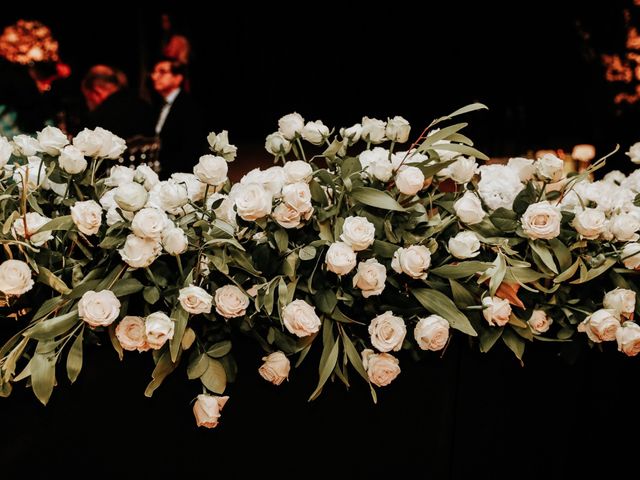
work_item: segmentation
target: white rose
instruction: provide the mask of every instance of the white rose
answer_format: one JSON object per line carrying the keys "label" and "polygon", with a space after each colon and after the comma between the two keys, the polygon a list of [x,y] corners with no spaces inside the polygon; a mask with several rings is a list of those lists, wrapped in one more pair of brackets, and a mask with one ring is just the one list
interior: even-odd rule
{"label": "white rose", "polygon": [[602,303],[604,308],[613,310],[619,314],[627,317],[634,313],[636,305],[636,293],[632,290],[620,288],[613,289],[615,290],[607,292]]}
{"label": "white rose", "polygon": [[215,291],[216,312],[226,318],[232,318],[244,316],[249,305],[249,298],[241,289],[234,285],[227,285],[220,288]]}
{"label": "white rose", "polygon": [[62,150],[69,142],[65,134],[59,129],[52,126],[46,126],[43,130],[37,133],[37,140],[42,150],[46,153],[52,156],[56,156],[60,154]]}
{"label": "white rose", "polygon": [[298,182],[286,185],[282,190],[282,197],[284,202],[285,202],[303,215],[313,210],[311,194],[310,189],[308,184],[304,182]]}
{"label": "white rose", "polygon": [[339,275],[344,275],[348,273],[356,266],[357,262],[356,255],[352,248],[348,244],[341,242],[336,242],[331,244],[326,254],[325,262],[327,266],[327,270],[335,273]]}
{"label": "white rose", "polygon": [[340,239],[355,251],[361,251],[366,249],[374,243],[375,237],[375,227],[366,217],[351,216],[346,218],[345,218],[342,229],[342,234],[340,235]]}
{"label": "white rose", "polygon": [[640,164],[640,142],[637,142],[632,145],[627,153],[625,154],[629,156],[631,161],[636,164]]}
{"label": "white rose", "polygon": [[362,125],[361,138],[368,143],[377,144],[384,142],[386,139],[385,135],[386,133],[386,123],[378,119],[372,118],[371,119],[365,116],[362,120],[361,125]]}
{"label": "white rose", "polygon": [[383,163],[385,162],[389,162],[389,150],[385,149],[381,147],[375,147],[370,150],[365,150],[361,152],[359,156],[359,160],[363,170],[367,170],[370,165],[375,162]]}
{"label": "white rose", "polygon": [[141,238],[151,238],[156,240],[160,240],[164,229],[172,226],[171,222],[164,211],[156,208],[144,208],[136,212],[131,224],[131,229],[135,235]]}
{"label": "white rose", "polygon": [[[50,221],[50,219],[36,212],[30,212],[16,219],[12,226],[13,235],[25,238],[25,234],[28,232],[30,243],[35,246],[42,246],[46,241],[50,240],[54,237],[49,229],[40,233],[37,233],[39,229]],[[25,217],[26,219],[27,232],[25,232]]]}
{"label": "white rose", "polygon": [[627,269],[640,270],[640,244],[633,242],[625,245],[620,256],[621,256],[621,260]]}
{"label": "white rose", "polygon": [[347,140],[349,145],[352,145],[356,143],[360,140],[362,131],[362,124],[358,123],[348,128],[341,128],[339,132],[342,138]]}
{"label": "white rose", "polygon": [[146,351],[150,349],[150,347],[147,343],[145,322],[144,318],[136,316],[125,316],[119,323],[115,330],[116,337],[124,350],[132,351],[136,350],[140,352]]}
{"label": "white rose", "polygon": [[626,175],[622,172],[618,170],[614,170],[609,172],[603,177],[602,181],[607,183],[611,183],[620,185],[627,179]]}
{"label": "white rose", "polygon": [[11,295],[18,296],[23,294],[32,289],[34,282],[32,278],[31,270],[26,262],[18,260],[11,259],[3,262],[0,266],[0,289],[6,296]]}
{"label": "white rose", "polygon": [[456,236],[449,239],[448,244],[448,249],[452,256],[459,259],[466,259],[476,257],[480,253],[479,251],[481,244],[476,234],[471,231],[461,231]]}
{"label": "white rose", "polygon": [[48,182],[46,165],[44,163],[39,157],[28,157],[28,163],[15,168],[13,172],[13,179],[21,191],[26,184],[27,192],[31,192],[42,186],[44,188],[48,188]]}
{"label": "white rose", "polygon": [[636,241],[640,236],[636,233],[640,228],[640,222],[633,215],[624,213],[613,216],[609,221],[608,228],[618,241]]}
{"label": "white rose", "polygon": [[36,139],[32,137],[27,135],[22,134],[13,137],[13,141],[15,146],[14,153],[19,156],[28,157],[36,155],[39,152],[43,150]]}
{"label": "white rose", "polygon": [[4,137],[0,135],[0,170],[3,169],[8,162],[11,157],[13,153],[13,149],[9,141]]}
{"label": "white rose", "polygon": [[400,171],[396,174],[395,181],[397,187],[400,192],[405,195],[413,196],[423,189],[425,180],[424,174],[419,168],[411,166],[403,166]]}
{"label": "white rose", "polygon": [[623,352],[628,356],[636,356],[640,351],[640,326],[634,322],[626,321],[616,332],[616,339],[618,346],[618,350]]}
{"label": "white rose", "polygon": [[318,120],[307,122],[301,132],[301,135],[303,139],[315,145],[322,145],[327,137],[329,136],[329,128],[323,124],[322,120]]}
{"label": "white rose", "polygon": [[213,296],[200,287],[192,285],[179,290],[179,295],[178,299],[183,309],[192,314],[210,313],[211,311]]}
{"label": "white rose", "polygon": [[600,309],[585,318],[583,322],[579,324],[577,330],[580,332],[585,332],[591,341],[598,343],[605,341],[612,341],[616,339],[616,333],[621,325],[616,311],[611,309]]}
{"label": "white rose", "polygon": [[82,152],[77,148],[71,145],[67,145],[62,151],[58,159],[58,162],[61,169],[70,174],[79,174],[86,170],[88,164]]}
{"label": "white rose", "polygon": [[97,135],[101,142],[100,149],[98,156],[110,159],[117,159],[123,154],[126,149],[126,144],[124,140],[111,132],[100,127],[95,127],[94,133]]}
{"label": "white rose", "polygon": [[469,182],[478,171],[478,166],[475,157],[467,157],[461,156],[454,162],[444,169],[448,177],[458,184],[463,184]]}
{"label": "white rose", "polygon": [[400,373],[399,360],[388,353],[382,353],[376,354],[370,349],[366,349],[362,351],[363,365],[371,382],[375,385],[381,387],[389,385]]}
{"label": "white rose", "polygon": [[166,181],[162,181],[151,189],[149,193],[149,202],[148,206],[159,208],[171,214],[177,215],[182,211],[182,207],[188,203],[189,199],[188,192],[186,186],[172,179]]}
{"label": "white rose", "polygon": [[147,238],[140,238],[133,234],[129,234],[125,242],[125,245],[120,249],[118,251],[123,261],[125,261],[131,268],[143,268],[151,265],[156,258],[161,254],[161,246],[159,242],[153,239]]}
{"label": "white rose", "polygon": [[229,398],[228,396],[219,396],[204,394],[199,394],[193,408],[194,414],[196,421],[198,427],[214,428],[218,425],[222,410]]}
{"label": "white rose", "polygon": [[120,210],[114,207],[107,210],[106,215],[106,223],[108,226],[112,226],[120,222],[125,221],[132,221],[134,217],[134,213]]}
{"label": "white rose", "polygon": [[427,276],[427,269],[429,268],[431,260],[431,253],[427,247],[420,245],[413,245],[406,248],[400,248],[395,251],[392,259],[391,266],[396,273],[404,273],[415,279],[425,279]]}
{"label": "white rose", "polygon": [[364,298],[376,295],[380,295],[384,289],[386,284],[386,267],[378,262],[374,257],[364,262],[360,262],[358,265],[358,269],[353,278],[353,286],[360,289]]}
{"label": "white rose", "polygon": [[222,156],[204,155],[200,157],[199,162],[193,169],[193,171],[196,176],[202,182],[209,185],[216,186],[226,183],[228,171],[228,165],[226,160]]}
{"label": "white rose", "polygon": [[449,337],[449,331],[450,327],[448,322],[444,318],[437,315],[431,315],[427,317],[419,319],[414,331],[414,337],[419,346],[422,350],[438,351],[443,349],[446,345]]}
{"label": "white rose", "polygon": [[530,318],[527,322],[530,328],[534,334],[541,334],[547,332],[552,324],[553,324],[553,320],[547,316],[546,312],[542,310],[534,310]]}
{"label": "white rose", "polygon": [[189,200],[195,202],[203,201],[206,188],[206,184],[200,181],[197,176],[192,173],[177,172],[171,175],[171,179],[180,184],[184,185],[187,190]]}
{"label": "white rose", "polygon": [[120,313],[121,304],[115,294],[110,290],[93,291],[89,290],[83,294],[78,303],[78,313],[80,318],[92,327],[108,326],[116,320]]}
{"label": "white rose", "polygon": [[256,184],[241,185],[235,197],[235,202],[237,214],[243,219],[249,221],[254,221],[270,214],[272,207],[272,195],[264,188],[260,185]]}
{"label": "white rose", "polygon": [[73,145],[85,155],[91,157],[98,157],[102,144],[102,138],[92,130],[85,128],[73,139]]}
{"label": "white rose", "polygon": [[557,237],[560,233],[560,225],[562,218],[560,210],[556,207],[552,205],[547,201],[543,201],[528,206],[521,219],[521,223],[525,234],[530,238],[537,239],[551,239]]}
{"label": "white rose", "polygon": [[228,136],[228,131],[224,130],[217,134],[213,131],[206,137],[212,151],[223,157],[226,161],[231,162],[236,158],[237,152],[237,147],[229,143]]}
{"label": "white rose", "polygon": [[275,385],[280,385],[286,378],[287,380],[290,370],[290,361],[282,351],[276,351],[267,356],[262,358],[264,362],[262,366],[259,369],[259,374],[266,380]]}
{"label": "white rose", "polygon": [[285,203],[281,203],[272,211],[272,217],[278,224],[284,228],[288,229],[295,228],[299,227],[301,223],[301,214],[296,209]]}
{"label": "white rose", "polygon": [[311,165],[303,161],[298,160],[294,161],[286,162],[282,168],[284,173],[285,183],[293,183],[304,182],[308,183],[312,177],[313,171]]}
{"label": "white rose", "polygon": [[280,197],[283,187],[285,183],[285,175],[283,167],[277,166],[273,166],[261,172],[261,182],[264,188],[271,193],[273,197]]}
{"label": "white rose", "polygon": [[554,183],[564,179],[564,161],[551,153],[546,153],[535,162],[536,173],[540,179]]}
{"label": "white rose", "polygon": [[172,255],[179,255],[185,252],[188,248],[188,237],[182,228],[178,227],[172,227],[162,231],[162,245],[166,252]]}
{"label": "white rose", "polygon": [[393,166],[388,158],[382,158],[379,156],[373,159],[366,167],[365,170],[370,176],[379,180],[385,182],[389,181],[393,174]]}
{"label": "white rose", "polygon": [[97,234],[102,222],[102,209],[99,204],[92,200],[77,202],[70,208],[72,219],[79,231],[86,235],[90,235]]}
{"label": "white rose", "polygon": [[174,335],[175,325],[174,321],[164,313],[158,311],[147,316],[145,322],[145,331],[148,345],[155,350],[160,349],[167,341],[172,339]]}
{"label": "white rose", "polygon": [[480,199],[474,194],[472,192],[466,191],[463,196],[454,203],[454,210],[460,221],[469,225],[480,223],[486,214],[482,207]]}
{"label": "white rose", "polygon": [[216,218],[221,220],[234,227],[237,227],[236,211],[234,209],[234,201],[229,197],[225,196],[221,204],[214,211]]}
{"label": "white rose", "polygon": [[115,189],[114,199],[117,204],[123,211],[136,212],[144,207],[147,202],[149,194],[143,186],[134,182],[126,184],[122,184]]}
{"label": "white rose", "polygon": [[314,307],[302,300],[294,300],[283,309],[282,316],[283,323],[289,332],[299,337],[305,337],[317,332],[321,326],[321,322],[315,311]]}
{"label": "white rose", "polygon": [[291,149],[291,142],[285,138],[283,134],[279,132],[275,132],[267,136],[265,142],[265,148],[267,152],[273,155],[286,155]]}
{"label": "white rose", "polygon": [[490,210],[495,210],[501,207],[512,209],[513,202],[518,194],[524,187],[519,177],[517,172],[505,165],[491,164],[493,165],[485,165],[479,168],[481,176],[478,186],[478,193]]}
{"label": "white rose", "polygon": [[287,140],[294,140],[302,131],[304,127],[304,120],[302,116],[295,112],[284,116],[279,119],[278,124],[279,127],[278,130]]}
{"label": "white rose", "polygon": [[134,180],[140,183],[144,186],[147,191],[151,191],[154,187],[160,183],[159,176],[152,168],[145,164],[139,164],[136,168],[134,172]]}
{"label": "white rose", "polygon": [[408,121],[400,116],[395,116],[387,121],[385,132],[387,139],[388,139],[397,143],[403,143],[407,141],[409,137],[410,131],[410,125]]}
{"label": "white rose", "polygon": [[572,225],[576,230],[584,239],[594,240],[607,230],[607,222],[604,211],[591,208],[586,208],[576,213]]}
{"label": "white rose", "polygon": [[368,328],[372,345],[381,352],[399,351],[406,335],[406,326],[403,319],[394,315],[390,310],[374,318],[371,322]]}
{"label": "white rose", "polygon": [[518,176],[521,182],[525,183],[532,179],[535,172],[534,160],[521,157],[515,157],[508,160],[507,166],[515,172]]}
{"label": "white rose", "polygon": [[106,178],[104,183],[106,186],[115,187],[122,185],[130,184],[134,182],[135,174],[134,170],[125,166],[120,165],[116,165],[110,168],[110,176]]}
{"label": "white rose", "polygon": [[510,317],[512,310],[508,300],[497,297],[485,297],[481,300],[484,307],[482,312],[485,319],[492,326],[503,326],[509,322]]}

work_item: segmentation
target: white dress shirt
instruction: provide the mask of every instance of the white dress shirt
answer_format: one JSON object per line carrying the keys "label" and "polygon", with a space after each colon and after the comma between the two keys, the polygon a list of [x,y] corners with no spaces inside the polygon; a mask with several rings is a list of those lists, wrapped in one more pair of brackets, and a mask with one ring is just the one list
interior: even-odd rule
{"label": "white dress shirt", "polygon": [[180,92],[182,88],[177,88],[168,95],[165,99],[165,103],[162,108],[155,128],[155,133],[158,134],[160,133],[162,129],[170,110],[173,103]]}

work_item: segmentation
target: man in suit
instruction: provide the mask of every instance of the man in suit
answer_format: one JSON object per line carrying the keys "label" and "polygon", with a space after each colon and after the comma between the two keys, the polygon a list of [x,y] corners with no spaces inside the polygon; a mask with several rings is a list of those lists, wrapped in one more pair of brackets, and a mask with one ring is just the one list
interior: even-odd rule
{"label": "man in suit", "polygon": [[182,87],[185,78],[184,65],[174,60],[168,59],[163,59],[155,64],[151,77],[154,88],[164,101],[157,111],[157,121],[154,129],[161,141],[160,153],[161,175],[166,178],[176,171],[191,172],[193,167],[206,149],[206,140],[197,106],[191,97]]}

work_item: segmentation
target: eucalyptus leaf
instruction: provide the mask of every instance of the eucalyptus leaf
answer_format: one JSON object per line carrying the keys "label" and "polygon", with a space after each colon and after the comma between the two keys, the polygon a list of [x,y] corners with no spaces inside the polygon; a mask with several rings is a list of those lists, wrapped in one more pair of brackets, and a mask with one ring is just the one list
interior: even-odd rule
{"label": "eucalyptus leaf", "polygon": [[320,311],[324,313],[331,314],[334,310],[337,304],[337,300],[336,295],[334,291],[330,289],[321,289],[316,293],[314,297],[315,303],[317,307]]}
{"label": "eucalyptus leaf", "polygon": [[315,247],[308,245],[307,245],[300,250],[298,255],[301,261],[307,261],[312,259],[315,258],[317,252]]}
{"label": "eucalyptus leaf", "polygon": [[340,339],[338,337],[333,344],[330,351],[326,356],[326,360],[319,365],[319,381],[316,388],[309,398],[309,401],[315,400],[320,394],[324,385],[328,379],[336,364],[339,352]]}
{"label": "eucalyptus leaf", "polygon": [[115,297],[120,297],[136,293],[144,289],[144,285],[140,281],[134,278],[128,278],[119,280],[112,286],[111,291],[117,296]]}
{"label": "eucalyptus leaf", "polygon": [[450,264],[430,269],[430,272],[441,277],[451,279],[458,279],[468,277],[479,273],[483,273],[488,269],[494,266],[493,262],[470,261],[465,261],[454,264]]}
{"label": "eucalyptus leaf", "polygon": [[274,232],[274,239],[276,243],[277,248],[281,253],[285,253],[288,249],[288,235],[285,229],[280,228]]}
{"label": "eucalyptus leaf", "polygon": [[553,260],[552,254],[547,246],[541,242],[533,240],[529,240],[529,244],[533,250],[538,256],[546,267],[550,269],[554,273],[558,274],[558,270]]}
{"label": "eucalyptus leaf", "polygon": [[502,337],[501,337],[503,341],[507,346],[515,355],[518,359],[522,361],[522,357],[524,353],[525,347],[525,343],[523,339],[510,329],[506,328],[505,327]]}
{"label": "eucalyptus leaf", "polygon": [[160,298],[160,291],[157,287],[153,286],[148,286],[150,287],[145,287],[143,290],[143,297],[146,302],[152,305],[156,303]]}
{"label": "eucalyptus leaf", "polygon": [[173,310],[170,317],[174,322],[174,334],[170,341],[170,350],[172,362],[176,362],[179,354],[183,336],[188,322],[189,314],[178,304]]}
{"label": "eucalyptus leaf", "polygon": [[599,267],[593,268],[589,270],[584,278],[582,277],[569,283],[573,284],[579,284],[584,283],[593,279],[605,272],[614,265],[618,261],[614,258],[607,258]]}
{"label": "eucalyptus leaf", "polygon": [[48,403],[56,381],[55,376],[55,355],[51,354],[35,354],[30,363],[31,380],[34,393],[40,402],[44,405]]}
{"label": "eucalyptus leaf", "polygon": [[75,382],[82,368],[83,362],[83,338],[84,328],[81,328],[68,353],[66,366],[68,377],[71,383]]}
{"label": "eucalyptus leaf", "polygon": [[55,275],[55,274],[45,267],[39,264],[39,270],[37,280],[42,283],[49,286],[56,291],[64,295],[70,293],[71,289],[67,286],[65,282]]}
{"label": "eucalyptus leaf", "polygon": [[396,245],[385,241],[378,240],[374,240],[373,244],[372,249],[376,256],[384,258],[393,258],[394,254],[400,247],[400,245]]}
{"label": "eucalyptus leaf", "polygon": [[53,318],[48,320],[40,321],[23,333],[27,337],[42,340],[51,340],[60,335],[70,330],[74,326],[76,325],[79,319],[78,314],[78,310],[76,308],[70,312]]}
{"label": "eucalyptus leaf", "polygon": [[207,350],[207,355],[214,358],[219,358],[224,356],[228,354],[231,350],[232,346],[232,342],[228,340],[224,340],[216,343],[211,347]]}
{"label": "eucalyptus leaf", "polygon": [[66,215],[55,218],[51,220],[41,227],[39,228],[39,232],[60,230],[67,231],[74,227],[74,223],[71,215]]}
{"label": "eucalyptus leaf", "polygon": [[205,372],[200,378],[200,380],[207,389],[217,394],[223,394],[226,387],[227,378],[225,370],[222,364],[217,360],[209,357],[207,370]]}
{"label": "eucalyptus leaf", "polygon": [[503,328],[492,327],[481,330],[479,337],[479,341],[480,351],[484,353],[488,352],[494,345],[503,333]]}
{"label": "eucalyptus leaf", "polygon": [[471,336],[477,336],[477,333],[472,326],[468,319],[457,307],[454,302],[441,292],[433,289],[413,289],[412,293],[417,300],[430,312],[439,315],[449,322],[452,328],[456,329]]}
{"label": "eucalyptus leaf", "polygon": [[146,397],[151,397],[155,391],[162,383],[167,376],[174,371],[178,364],[171,361],[171,356],[169,350],[165,349],[161,354],[152,373],[152,380],[148,385],[144,393]]}
{"label": "eucalyptus leaf", "polygon": [[201,377],[206,371],[209,365],[208,359],[207,355],[203,354],[199,354],[192,359],[187,368],[187,374],[188,378],[192,380]]}
{"label": "eucalyptus leaf", "polygon": [[374,207],[386,210],[399,211],[401,212],[405,210],[398,202],[389,195],[383,191],[368,187],[354,187],[350,193],[351,198],[365,205]]}

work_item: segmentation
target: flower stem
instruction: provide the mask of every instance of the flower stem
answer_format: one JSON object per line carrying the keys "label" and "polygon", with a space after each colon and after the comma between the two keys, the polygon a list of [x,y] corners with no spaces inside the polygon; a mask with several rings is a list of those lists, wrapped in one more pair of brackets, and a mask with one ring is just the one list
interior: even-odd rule
{"label": "flower stem", "polygon": [[296,142],[300,150],[300,153],[302,156],[303,161],[307,162],[306,158],[302,144],[299,137],[296,137]]}

